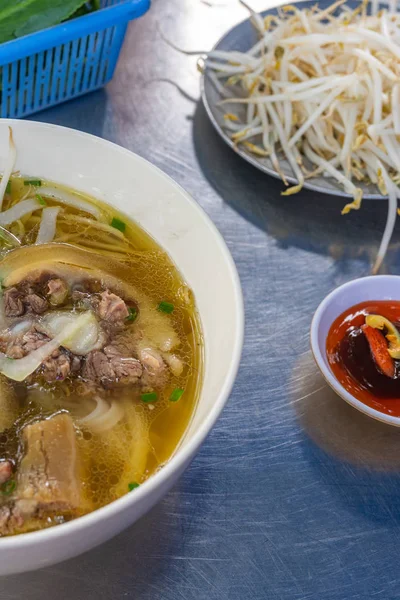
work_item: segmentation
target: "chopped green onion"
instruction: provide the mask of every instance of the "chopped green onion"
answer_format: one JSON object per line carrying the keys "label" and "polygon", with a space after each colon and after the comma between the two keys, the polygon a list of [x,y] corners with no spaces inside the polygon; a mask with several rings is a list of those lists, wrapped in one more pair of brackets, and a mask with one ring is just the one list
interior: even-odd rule
{"label": "chopped green onion", "polygon": [[184,392],[184,390],[180,388],[175,388],[177,389],[174,389],[170,396],[169,400],[172,402],[177,402],[182,396]]}
{"label": "chopped green onion", "polygon": [[12,479],[3,484],[1,487],[1,491],[4,495],[8,495],[7,496],[12,494],[16,487],[16,481]]}
{"label": "chopped green onion", "polygon": [[129,310],[129,314],[126,318],[126,321],[133,322],[135,321],[138,315],[138,313],[137,309],[133,307],[129,307],[128,310]]}
{"label": "chopped green onion", "polygon": [[123,221],[117,218],[113,218],[111,222],[111,226],[117,229],[123,233],[124,232],[125,232],[126,227],[126,223]]}
{"label": "chopped green onion", "polygon": [[37,180],[34,179],[30,180],[24,180],[24,185],[26,186],[31,185],[36,187],[40,187],[42,184],[41,180]]}
{"label": "chopped green onion", "polygon": [[9,180],[6,187],[6,192],[7,194],[11,194],[11,180]]}
{"label": "chopped green onion", "polygon": [[139,486],[141,485],[136,482],[132,482],[128,484],[128,488],[130,492],[131,491],[139,487],[141,487]]}
{"label": "chopped green onion", "polygon": [[47,206],[47,204],[43,197],[39,194],[36,194],[36,197],[39,202],[42,206]]}
{"label": "chopped green onion", "polygon": [[158,306],[158,310],[165,313],[169,314],[173,312],[174,308],[174,305],[171,303],[164,301],[162,301]]}
{"label": "chopped green onion", "polygon": [[157,401],[158,397],[156,392],[150,392],[142,394],[141,395],[141,400],[146,403],[155,402]]}

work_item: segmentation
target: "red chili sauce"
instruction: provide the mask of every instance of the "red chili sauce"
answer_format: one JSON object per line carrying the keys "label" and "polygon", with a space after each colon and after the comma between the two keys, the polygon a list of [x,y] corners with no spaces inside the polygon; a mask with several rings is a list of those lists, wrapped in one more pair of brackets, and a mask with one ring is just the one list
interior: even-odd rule
{"label": "red chili sauce", "polygon": [[[371,407],[384,413],[394,416],[400,416],[400,360],[393,360],[393,372],[392,376],[385,375],[378,365],[375,359],[366,335],[362,328],[365,324],[365,316],[371,314],[377,314],[385,317],[400,330],[400,301],[370,301],[355,305],[340,315],[333,323],[328,334],[326,347],[327,355],[332,371],[337,379],[349,393],[362,402]],[[378,332],[384,338],[384,333]]]}

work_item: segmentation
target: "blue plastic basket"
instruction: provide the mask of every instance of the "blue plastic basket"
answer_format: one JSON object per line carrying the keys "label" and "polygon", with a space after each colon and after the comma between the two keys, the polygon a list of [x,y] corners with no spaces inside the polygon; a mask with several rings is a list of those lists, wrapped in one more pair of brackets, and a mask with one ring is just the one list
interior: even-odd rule
{"label": "blue plastic basket", "polygon": [[150,0],[103,0],[101,9],[97,11],[56,26],[0,45],[0,117],[5,118],[20,118],[102,87],[112,78],[129,21],[143,15],[149,8]]}

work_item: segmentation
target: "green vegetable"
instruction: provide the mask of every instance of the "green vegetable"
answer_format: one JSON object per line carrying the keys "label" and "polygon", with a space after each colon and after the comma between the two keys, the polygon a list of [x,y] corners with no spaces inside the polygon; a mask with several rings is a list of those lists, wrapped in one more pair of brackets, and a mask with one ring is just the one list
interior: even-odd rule
{"label": "green vegetable", "polygon": [[16,481],[12,479],[6,482],[1,486],[1,490],[2,494],[7,495],[7,496],[12,494],[16,487]]}
{"label": "green vegetable", "polygon": [[174,305],[171,303],[164,301],[162,301],[158,306],[158,310],[165,313],[169,314],[173,312],[174,308]]}
{"label": "green vegetable", "polygon": [[9,180],[6,187],[6,192],[7,194],[11,194],[11,180]]}
{"label": "green vegetable", "polygon": [[180,388],[175,388],[177,389],[174,389],[170,396],[169,400],[172,402],[177,402],[182,396],[184,392],[184,390]]}
{"label": "green vegetable", "polygon": [[81,7],[85,4],[85,0],[1,0],[0,5],[0,43],[2,43],[58,24],[72,16]]}
{"label": "green vegetable", "polygon": [[113,218],[111,222],[111,226],[117,229],[123,233],[124,231],[125,233],[126,226],[125,222],[117,218]]}
{"label": "green vegetable", "polygon": [[141,400],[146,403],[155,402],[157,401],[158,397],[156,392],[151,392],[147,393],[141,394]]}
{"label": "green vegetable", "polygon": [[44,206],[47,206],[47,203],[46,202],[40,194],[36,194],[36,197],[40,204]]}
{"label": "green vegetable", "polygon": [[92,0],[92,2],[87,2],[81,7],[72,15],[71,14],[71,19],[79,17],[100,9],[100,0]]}
{"label": "green vegetable", "polygon": [[136,482],[132,482],[128,484],[128,488],[130,492],[131,491],[139,487],[141,487],[139,486],[141,485]]}
{"label": "green vegetable", "polygon": [[30,180],[24,180],[24,185],[26,186],[31,185],[36,187],[40,187],[42,184],[41,180],[37,180],[34,179]]}
{"label": "green vegetable", "polygon": [[129,307],[129,314],[127,318],[126,316],[126,321],[130,322],[134,322],[136,319],[138,315],[138,313],[137,309],[133,307]]}

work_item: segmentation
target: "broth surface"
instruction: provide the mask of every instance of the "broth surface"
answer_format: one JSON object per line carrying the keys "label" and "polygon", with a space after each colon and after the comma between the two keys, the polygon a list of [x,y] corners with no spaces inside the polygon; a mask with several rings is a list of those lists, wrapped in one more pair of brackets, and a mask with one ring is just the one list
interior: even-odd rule
{"label": "broth surface", "polygon": [[[92,511],[134,490],[162,466],[174,453],[191,419],[199,394],[202,376],[203,348],[200,324],[192,294],[166,253],[136,224],[107,205],[63,187],[42,181],[40,186],[26,184],[26,178],[14,177],[3,204],[3,211],[28,198],[36,197],[48,207],[60,207],[54,241],[42,246],[34,245],[41,221],[40,210],[34,211],[5,228],[20,240],[21,247],[12,249],[13,241],[5,234],[0,239],[0,273],[4,295],[14,288],[20,296],[28,278],[33,286],[49,285],[46,277],[66,281],[70,289],[61,310],[79,316],[81,308],[73,295],[82,288],[92,301],[96,297],[96,308],[103,293],[112,294],[123,300],[131,314],[123,320],[122,332],[138,340],[133,357],[139,361],[144,347],[154,349],[155,356],[161,357],[166,374],[164,384],[143,383],[143,375],[137,384],[112,387],[95,381],[97,387],[88,393],[84,370],[89,358],[80,356],[82,369],[76,377],[71,373],[63,380],[48,381],[42,367],[22,382],[11,381],[7,376],[1,374],[0,463],[9,460],[13,466],[13,475],[0,488],[0,508],[13,506],[20,501],[18,486],[22,489],[20,469],[24,469],[36,436],[48,435],[34,426],[47,420],[58,430],[68,430],[68,419],[72,418],[77,444],[77,475],[80,485],[80,504],[72,510],[57,508],[38,510],[21,522],[16,519],[1,531],[2,519],[0,509],[0,535],[12,534],[50,526]],[[99,389],[102,403],[124,414],[114,426],[104,431],[97,431],[97,421],[89,417],[99,405]],[[98,222],[86,211],[66,205],[44,191],[49,189],[88,202],[100,211],[101,218]],[[23,315],[10,320],[19,327],[30,312],[28,307]],[[34,314],[36,328],[43,327],[44,315]],[[1,350],[6,353],[11,348],[6,334]]]}

